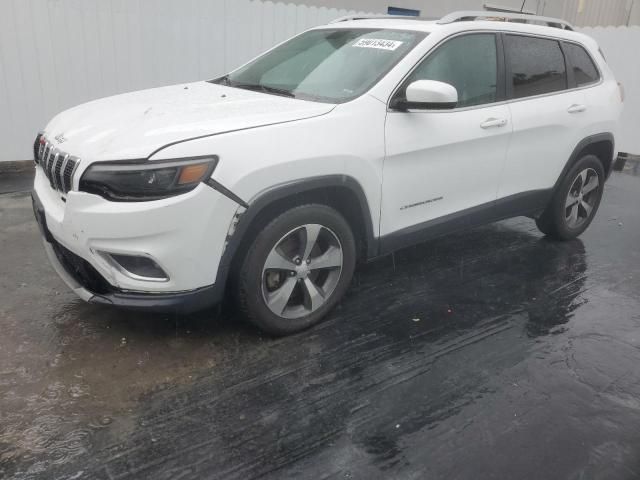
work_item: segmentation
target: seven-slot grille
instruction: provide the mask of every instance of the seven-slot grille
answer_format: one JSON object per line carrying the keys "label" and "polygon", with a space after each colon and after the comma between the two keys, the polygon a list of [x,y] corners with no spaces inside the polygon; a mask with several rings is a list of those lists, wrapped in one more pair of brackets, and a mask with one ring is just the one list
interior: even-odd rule
{"label": "seven-slot grille", "polygon": [[58,149],[44,137],[39,134],[34,145],[34,158],[36,163],[40,165],[48,179],[52,188],[64,193],[66,193],[72,188],[72,176],[79,159],[63,152]]}

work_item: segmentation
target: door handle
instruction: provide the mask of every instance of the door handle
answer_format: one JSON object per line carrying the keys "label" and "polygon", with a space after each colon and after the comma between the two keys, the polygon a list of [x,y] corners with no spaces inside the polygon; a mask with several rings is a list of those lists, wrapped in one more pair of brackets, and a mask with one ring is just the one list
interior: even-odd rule
{"label": "door handle", "polygon": [[480,127],[484,129],[492,128],[497,127],[502,127],[506,125],[508,120],[504,119],[494,118],[489,118],[480,124]]}
{"label": "door handle", "polygon": [[584,105],[578,104],[574,104],[567,108],[568,113],[580,113],[585,111],[587,107]]}

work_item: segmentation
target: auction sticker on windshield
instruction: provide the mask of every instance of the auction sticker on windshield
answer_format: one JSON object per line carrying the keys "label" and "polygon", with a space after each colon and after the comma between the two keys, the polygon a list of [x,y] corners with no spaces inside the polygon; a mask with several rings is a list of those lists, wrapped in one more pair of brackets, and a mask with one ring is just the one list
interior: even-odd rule
{"label": "auction sticker on windshield", "polygon": [[394,51],[404,43],[401,41],[380,39],[368,38],[362,38],[352,45],[353,47],[368,48],[373,48]]}

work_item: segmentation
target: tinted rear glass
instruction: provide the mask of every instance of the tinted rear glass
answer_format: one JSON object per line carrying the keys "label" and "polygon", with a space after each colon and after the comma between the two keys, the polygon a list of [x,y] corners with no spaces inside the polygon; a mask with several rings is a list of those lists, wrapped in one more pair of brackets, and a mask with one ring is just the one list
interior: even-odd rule
{"label": "tinted rear glass", "polygon": [[567,89],[567,76],[564,57],[558,41],[525,36],[507,35],[505,46],[510,64],[512,88],[512,94],[513,98],[519,98],[543,94]]}
{"label": "tinted rear glass", "polygon": [[565,43],[565,51],[567,52],[569,64],[570,64],[573,71],[575,82],[578,87],[590,84],[599,81],[599,73],[591,58],[584,48],[578,45],[569,43]]}

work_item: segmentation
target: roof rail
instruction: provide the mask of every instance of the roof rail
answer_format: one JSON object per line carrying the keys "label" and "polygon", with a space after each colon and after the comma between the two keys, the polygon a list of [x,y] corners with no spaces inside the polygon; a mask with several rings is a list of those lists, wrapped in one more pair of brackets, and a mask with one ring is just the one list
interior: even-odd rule
{"label": "roof rail", "polygon": [[462,21],[490,20],[499,21],[518,21],[522,23],[541,23],[551,27],[567,30],[574,30],[573,26],[567,21],[560,19],[520,13],[512,13],[492,11],[457,11],[443,17],[436,22],[439,24],[447,24]]}
{"label": "roof rail", "polygon": [[414,16],[387,15],[374,15],[376,14],[370,15],[365,14],[361,15],[351,15],[340,17],[329,22],[331,24],[343,22],[348,21],[360,20],[379,19],[393,19],[416,20],[425,20],[425,18]]}

